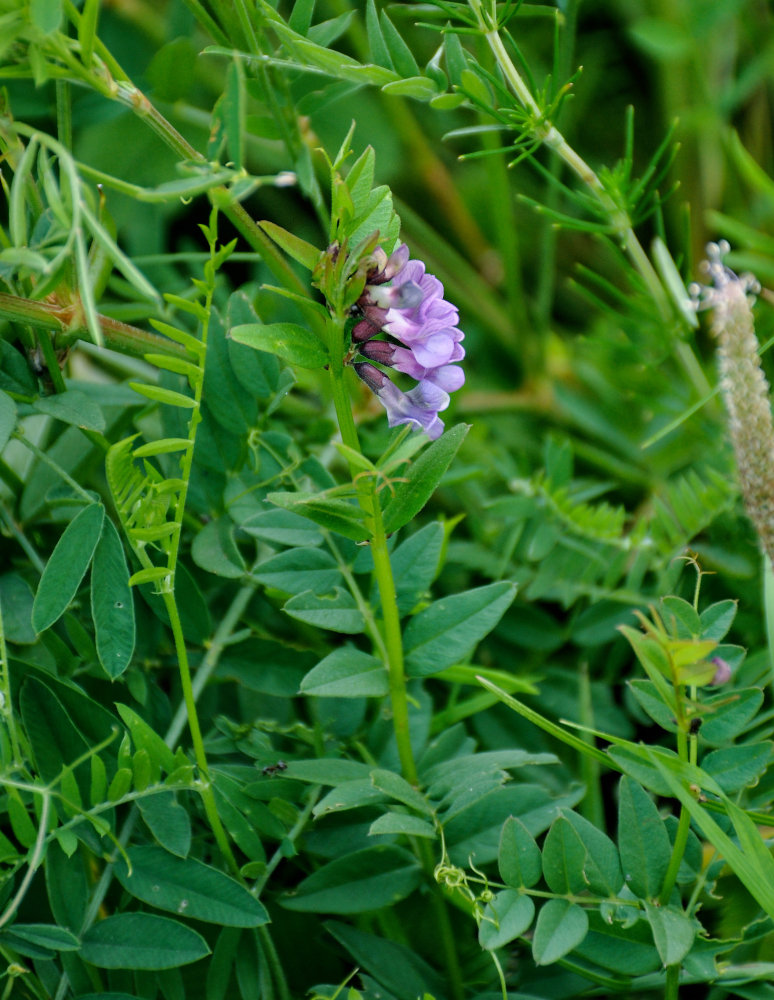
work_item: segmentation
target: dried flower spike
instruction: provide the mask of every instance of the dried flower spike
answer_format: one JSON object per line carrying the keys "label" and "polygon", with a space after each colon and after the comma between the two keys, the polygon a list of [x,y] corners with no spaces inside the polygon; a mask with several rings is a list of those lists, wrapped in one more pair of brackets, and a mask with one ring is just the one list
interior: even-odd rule
{"label": "dried flower spike", "polygon": [[760,364],[752,310],[759,284],[751,275],[738,276],[722,262],[729,248],[727,242],[707,246],[708,258],[701,267],[713,283],[709,286],[692,285],[690,290],[696,309],[712,309],[711,329],[717,339],[721,387],[729,417],[729,431],[735,453],[741,489],[747,512],[755,527],[764,550],[774,562],[774,434],[769,396],[769,385]]}

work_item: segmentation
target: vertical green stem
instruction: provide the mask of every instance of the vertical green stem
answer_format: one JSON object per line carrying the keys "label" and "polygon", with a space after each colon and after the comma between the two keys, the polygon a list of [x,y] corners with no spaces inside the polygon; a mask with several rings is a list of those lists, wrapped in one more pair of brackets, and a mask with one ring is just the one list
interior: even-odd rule
{"label": "vertical green stem", "polygon": [[[604,829],[604,811],[600,781],[601,770],[599,761],[594,757],[584,753],[581,757],[581,769],[586,790],[581,806],[582,813],[586,818],[600,829]],[[591,732],[594,727],[594,712],[592,692],[588,666],[588,662],[583,660],[579,674],[579,702],[581,723],[590,731],[580,733],[581,739],[590,746],[595,746],[595,738]]]}
{"label": "vertical green stem", "polygon": [[[413,785],[418,785],[418,776],[410,738],[408,699],[404,669],[402,637],[394,580],[379,500],[372,481],[362,476],[357,479],[359,500],[372,535],[371,546],[375,576],[379,590],[383,621],[384,643],[386,649],[389,691],[394,733],[403,777]],[[464,989],[455,936],[445,901],[437,885],[433,889],[431,903],[440,937],[449,982],[454,1000],[463,1000]],[[332,362],[329,368],[334,402],[343,443],[357,452],[362,452],[346,387],[344,366],[339,362]],[[424,839],[416,847],[425,872],[432,874],[434,863],[431,847]],[[341,341],[345,324],[333,322],[331,326],[329,342],[335,339]],[[359,470],[352,468],[353,479]],[[342,357],[332,351],[332,357]]]}
{"label": "vertical green stem", "polygon": [[[417,785],[418,779],[410,738],[408,700],[404,670],[402,638],[394,580],[381,511],[373,482],[362,476],[357,479],[359,499],[372,535],[371,546],[375,577],[380,594],[387,661],[388,679],[394,731],[403,776],[412,784]],[[330,369],[333,398],[343,442],[355,451],[361,452],[360,445],[344,380],[345,372],[343,365],[331,362]]]}
{"label": "vertical green stem", "polygon": [[764,609],[771,683],[774,689],[774,573],[770,558],[764,553],[762,557]]}
{"label": "vertical green stem", "polygon": [[217,810],[197,711],[187,650],[174,593],[162,593],[163,599],[170,620],[178,662],[182,690],[195,757],[200,776],[199,781],[199,789],[207,818],[218,846],[228,866],[234,874],[238,875],[239,867],[233,854],[228,838]]}
{"label": "vertical green stem", "polygon": [[4,761],[4,764],[9,764],[14,767],[20,767],[23,762],[12,706],[9,665],[2,612],[2,605],[0,601],[0,697],[2,701],[0,708],[0,713],[3,717],[10,741],[11,761]]}
{"label": "vertical green stem", "polygon": [[680,965],[671,965],[666,968],[666,981],[664,993],[664,1000],[677,1000],[679,992],[679,983]]}

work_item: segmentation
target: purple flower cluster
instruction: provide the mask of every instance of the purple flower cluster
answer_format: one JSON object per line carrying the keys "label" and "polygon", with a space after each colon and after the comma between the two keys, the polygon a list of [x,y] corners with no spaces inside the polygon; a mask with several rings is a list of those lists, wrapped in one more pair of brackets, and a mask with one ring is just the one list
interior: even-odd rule
{"label": "purple flower cluster", "polygon": [[[427,273],[422,261],[409,259],[408,247],[402,243],[389,258],[379,247],[365,288],[357,303],[361,317],[353,328],[352,338],[362,356],[370,360],[354,364],[355,371],[377,396],[387,411],[389,427],[410,423],[425,431],[431,439],[439,437],[445,427],[437,414],[449,406],[449,393],[461,387],[465,379],[463,370],[455,363],[464,359],[465,351],[461,344],[464,334],[458,327],[458,309],[443,298],[443,284],[433,275]],[[407,392],[400,390],[372,361],[417,379],[418,385]],[[383,332],[391,339],[373,339]]]}

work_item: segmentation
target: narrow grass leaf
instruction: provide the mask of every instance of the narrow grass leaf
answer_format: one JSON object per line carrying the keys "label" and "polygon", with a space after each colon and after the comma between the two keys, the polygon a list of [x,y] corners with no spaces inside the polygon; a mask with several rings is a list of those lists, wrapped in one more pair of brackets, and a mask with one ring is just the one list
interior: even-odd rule
{"label": "narrow grass leaf", "polygon": [[738,847],[688,790],[658,759],[654,758],[654,763],[661,772],[672,793],[688,810],[693,821],[705,837],[725,860],[750,893],[770,917],[774,918],[774,861],[755,824],[743,811],[728,799],[724,798],[725,809],[734,826],[740,843]]}

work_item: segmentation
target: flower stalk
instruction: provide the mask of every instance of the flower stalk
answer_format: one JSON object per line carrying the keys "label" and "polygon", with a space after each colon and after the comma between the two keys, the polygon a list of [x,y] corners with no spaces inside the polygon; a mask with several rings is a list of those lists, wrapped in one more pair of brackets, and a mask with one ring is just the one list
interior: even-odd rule
{"label": "flower stalk", "polygon": [[740,486],[747,513],[754,526],[763,549],[770,561],[774,558],[774,432],[770,402],[770,388],[761,366],[752,308],[755,294],[759,289],[758,282],[750,275],[738,276],[722,263],[729,246],[724,241],[707,247],[708,258],[703,265],[703,270],[712,283],[709,287],[696,284],[690,288],[695,307],[712,310],[711,329],[717,341],[720,385],[728,415],[728,428],[736,459]]}

